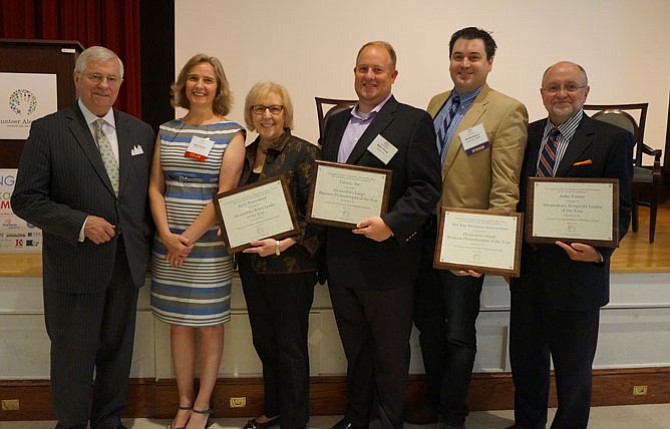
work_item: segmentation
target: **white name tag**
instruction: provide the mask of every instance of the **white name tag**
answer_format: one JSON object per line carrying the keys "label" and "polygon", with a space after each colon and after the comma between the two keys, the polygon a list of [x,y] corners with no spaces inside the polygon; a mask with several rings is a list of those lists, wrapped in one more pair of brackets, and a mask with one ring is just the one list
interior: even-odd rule
{"label": "white name tag", "polygon": [[486,132],[482,124],[479,124],[462,132],[459,135],[463,148],[468,155],[471,155],[485,149],[490,147],[490,143],[486,134]]}
{"label": "white name tag", "polygon": [[184,155],[186,157],[194,159],[200,161],[205,161],[211,150],[214,144],[214,142],[208,138],[203,138],[198,136],[194,136],[191,141]]}
{"label": "white name tag", "polygon": [[371,153],[386,165],[389,164],[388,163],[399,150],[390,142],[381,135],[378,135],[368,147],[367,150]]}

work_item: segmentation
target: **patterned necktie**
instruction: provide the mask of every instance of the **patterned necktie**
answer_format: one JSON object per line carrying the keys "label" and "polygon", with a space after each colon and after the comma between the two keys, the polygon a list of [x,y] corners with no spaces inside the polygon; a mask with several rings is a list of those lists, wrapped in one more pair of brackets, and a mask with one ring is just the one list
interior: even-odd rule
{"label": "patterned necktie", "polygon": [[449,128],[457,111],[460,106],[460,97],[456,95],[452,97],[452,103],[448,112],[445,116],[444,120],[441,126],[438,130],[437,134],[438,138],[438,150],[440,153],[442,160],[444,160],[444,156],[448,145],[447,136]]}
{"label": "patterned necktie", "polygon": [[119,171],[118,164],[111,147],[111,144],[108,139],[102,128],[104,121],[103,119],[98,119],[93,122],[96,135],[96,139],[102,160],[113,188],[116,195],[118,195],[119,183]]}
{"label": "patterned necktie", "polygon": [[548,139],[540,155],[540,159],[537,170],[537,176],[542,177],[553,177],[556,157],[556,152],[558,144],[557,139],[561,132],[556,128],[552,128],[548,135]]}

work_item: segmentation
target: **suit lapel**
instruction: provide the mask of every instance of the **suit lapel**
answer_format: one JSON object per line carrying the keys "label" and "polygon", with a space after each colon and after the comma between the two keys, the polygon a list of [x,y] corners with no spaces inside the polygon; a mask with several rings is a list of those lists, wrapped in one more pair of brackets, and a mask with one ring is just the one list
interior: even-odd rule
{"label": "suit lapel", "polygon": [[119,193],[121,194],[127,182],[130,169],[132,152],[132,139],[126,119],[121,117],[116,110],[114,110],[116,130],[119,154]]}
{"label": "suit lapel", "polygon": [[329,124],[332,122],[331,131],[325,135],[322,150],[322,156],[324,160],[336,162],[338,157],[339,149],[343,135],[349,120],[351,109],[347,109],[346,111],[336,114],[329,119]]}
{"label": "suit lapel", "polygon": [[452,91],[447,91],[443,93],[438,95],[429,105],[427,110],[433,119],[435,118],[446,103]]}
{"label": "suit lapel", "polygon": [[79,109],[77,103],[65,114],[69,121],[68,124],[70,131],[74,136],[78,144],[100,178],[111,193],[114,194],[113,189],[102,160],[99,150],[87,124],[86,123],[83,115]]}
{"label": "suit lapel", "polygon": [[555,177],[565,176],[572,166],[590,146],[593,142],[595,131],[592,125],[592,121],[588,116],[584,115],[572,139],[568,145],[565,153],[556,171]]}
{"label": "suit lapel", "polygon": [[442,170],[444,176],[454,162],[457,155],[458,155],[461,144],[459,134],[460,133],[480,123],[482,117],[485,113],[487,109],[489,88],[486,84],[477,96],[473,103],[464,116],[453,136],[446,154]]}
{"label": "suit lapel", "polygon": [[528,134],[527,152],[526,171],[524,172],[524,176],[536,176],[537,172],[537,163],[543,136],[542,134],[546,124],[546,119],[541,122],[529,127]]}
{"label": "suit lapel", "polygon": [[377,114],[360,138],[356,144],[347,160],[347,164],[357,164],[360,159],[365,153],[370,145],[379,134],[387,127],[389,123],[393,121],[398,105],[397,101],[392,96]]}

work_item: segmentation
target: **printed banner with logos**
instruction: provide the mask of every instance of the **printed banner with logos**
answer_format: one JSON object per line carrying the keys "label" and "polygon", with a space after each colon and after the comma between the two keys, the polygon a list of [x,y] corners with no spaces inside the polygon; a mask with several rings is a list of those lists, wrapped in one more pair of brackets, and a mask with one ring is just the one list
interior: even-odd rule
{"label": "printed banner with logos", "polygon": [[57,111],[57,74],[25,73],[9,73],[1,72],[0,77],[0,139],[15,140],[27,140],[32,121],[51,113]]}
{"label": "printed banner with logos", "polygon": [[14,214],[11,208],[10,197],[13,191],[17,172],[17,169],[0,169],[0,253],[39,253],[42,249],[42,231],[36,227],[28,224]]}

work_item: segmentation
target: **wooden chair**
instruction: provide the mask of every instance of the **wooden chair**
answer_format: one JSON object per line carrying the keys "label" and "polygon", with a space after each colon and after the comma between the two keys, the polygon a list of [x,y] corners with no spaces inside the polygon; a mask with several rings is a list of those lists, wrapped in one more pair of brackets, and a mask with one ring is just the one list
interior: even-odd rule
{"label": "wooden chair", "polygon": [[[325,124],[329,117],[336,113],[354,106],[358,100],[334,99],[315,97],[319,127],[319,142],[322,142],[323,138],[323,133],[325,129]],[[325,110],[326,106],[331,106],[326,109]]]}
{"label": "wooden chair", "polygon": [[[634,232],[638,231],[639,224],[638,205],[642,204],[650,207],[649,238],[650,243],[654,242],[657,211],[662,181],[661,167],[660,162],[663,150],[652,148],[644,143],[644,135],[648,103],[636,103],[632,104],[594,105],[584,105],[584,111],[595,111],[592,118],[613,124],[632,132],[634,139],[634,156],[633,160],[634,170],[632,187],[633,197],[632,227]],[[644,155],[653,156],[653,165],[643,165]],[[641,196],[647,197],[648,201],[641,201]]]}

